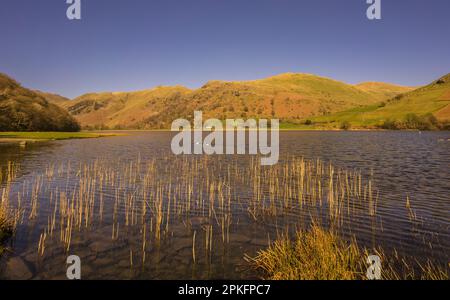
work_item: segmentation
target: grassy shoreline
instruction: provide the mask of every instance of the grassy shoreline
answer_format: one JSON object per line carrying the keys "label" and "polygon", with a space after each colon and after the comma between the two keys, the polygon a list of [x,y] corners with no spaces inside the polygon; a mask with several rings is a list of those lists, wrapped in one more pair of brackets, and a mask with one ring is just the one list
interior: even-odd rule
{"label": "grassy shoreline", "polygon": [[33,142],[42,141],[57,140],[78,139],[97,138],[115,136],[119,134],[108,133],[90,132],[0,132],[0,143],[3,142],[11,143],[12,142]]}
{"label": "grassy shoreline", "polygon": [[[396,130],[392,129],[374,128],[354,127],[348,129],[344,129],[333,127],[310,126],[302,125],[296,126],[280,126],[279,131],[310,131],[314,132],[318,131],[337,132],[349,131],[362,132],[376,132],[399,131],[410,131],[414,132],[423,131],[443,131],[441,132],[450,131],[449,129],[435,130],[431,130],[409,129],[400,129]],[[115,133],[119,133],[119,136],[121,132],[125,133],[130,132],[172,132],[172,129],[122,129],[118,130],[99,130],[95,132]],[[217,131],[226,131],[224,129]],[[211,132],[206,130],[205,130],[205,132]],[[250,129],[246,129],[247,132]],[[267,129],[270,130],[270,128]]]}

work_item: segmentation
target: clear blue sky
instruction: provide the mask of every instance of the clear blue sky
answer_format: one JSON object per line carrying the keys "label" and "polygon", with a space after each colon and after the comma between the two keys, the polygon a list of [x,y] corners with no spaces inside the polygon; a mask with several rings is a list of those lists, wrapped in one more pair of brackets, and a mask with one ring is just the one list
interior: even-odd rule
{"label": "clear blue sky", "polygon": [[382,20],[373,22],[366,18],[366,0],[82,0],[82,21],[69,21],[66,17],[66,0],[0,0],[0,71],[14,77],[26,87],[59,93],[71,98],[92,91],[123,91],[149,88],[158,85],[181,84],[195,89],[211,79],[230,80],[257,79],[284,72],[302,72],[318,74],[351,83],[366,81],[382,81],[408,85],[425,84],[450,71],[450,0],[382,0]]}

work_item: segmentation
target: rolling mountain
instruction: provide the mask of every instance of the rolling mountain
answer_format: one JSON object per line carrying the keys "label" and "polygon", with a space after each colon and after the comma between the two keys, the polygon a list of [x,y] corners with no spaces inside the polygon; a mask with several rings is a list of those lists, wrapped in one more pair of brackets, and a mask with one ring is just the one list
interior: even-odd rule
{"label": "rolling mountain", "polygon": [[0,131],[77,131],[81,128],[74,118],[67,113],[67,111],[56,105],[51,103],[42,95],[21,86],[16,81],[5,75],[0,73]]}
{"label": "rolling mountain", "polygon": [[371,105],[364,107],[355,108],[327,116],[316,117],[311,120],[317,125],[322,125],[328,127],[336,127],[343,122],[347,122],[358,127],[381,127],[389,129],[413,129],[415,124],[420,129],[427,126],[436,127],[438,121],[443,125],[450,123],[450,74],[448,74],[430,84],[412,91],[398,95],[383,103],[376,105]]}
{"label": "rolling mountain", "polygon": [[201,88],[193,90],[181,86],[167,87],[159,87],[148,90],[133,92],[97,93],[87,94],[70,101],[63,101],[58,104],[67,109],[85,128],[103,128],[120,129],[131,128],[144,129],[169,128],[173,120],[181,117],[192,120],[194,110],[202,110],[205,118],[218,118],[223,120],[227,118],[278,118],[288,122],[298,120],[306,117],[326,115],[356,107],[361,107],[381,102],[401,93],[412,89],[383,83],[371,83],[352,85],[326,78],[308,74],[288,73],[260,80],[238,82],[210,81]]}

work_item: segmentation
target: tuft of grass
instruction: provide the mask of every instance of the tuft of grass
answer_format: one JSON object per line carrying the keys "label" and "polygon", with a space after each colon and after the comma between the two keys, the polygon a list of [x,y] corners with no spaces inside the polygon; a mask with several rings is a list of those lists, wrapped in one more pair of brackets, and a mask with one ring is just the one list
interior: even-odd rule
{"label": "tuft of grass", "polygon": [[363,275],[363,267],[361,261],[361,253],[355,241],[348,244],[339,239],[336,234],[330,231],[325,231],[316,225],[312,225],[310,231],[298,231],[295,242],[283,237],[275,241],[268,249],[259,251],[255,258],[246,257],[256,268],[262,270],[265,274],[267,279],[274,280],[350,280],[361,279]]}
{"label": "tuft of grass", "polygon": [[[348,243],[331,230],[325,230],[314,223],[309,231],[298,231],[294,242],[284,236],[281,237],[265,250],[260,250],[255,257],[246,256],[245,259],[256,269],[262,272],[264,279],[273,280],[365,280],[368,266],[366,262],[369,251],[358,247],[355,238]],[[409,260],[404,257],[400,257],[396,252],[391,256],[386,255],[382,250],[374,250],[370,252],[380,256],[382,263],[381,279],[390,280],[449,280],[449,268],[436,265],[429,260],[425,263],[421,263],[416,260]]]}

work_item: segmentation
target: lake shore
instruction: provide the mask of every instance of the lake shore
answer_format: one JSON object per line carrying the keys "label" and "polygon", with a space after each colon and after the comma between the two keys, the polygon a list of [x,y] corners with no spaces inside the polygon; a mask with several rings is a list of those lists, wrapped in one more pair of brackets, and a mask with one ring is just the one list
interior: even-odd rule
{"label": "lake shore", "polygon": [[106,137],[110,137],[120,135],[116,133],[85,132],[0,132],[0,143],[19,143],[23,144],[30,143],[45,141],[57,140],[78,139],[99,138]]}

